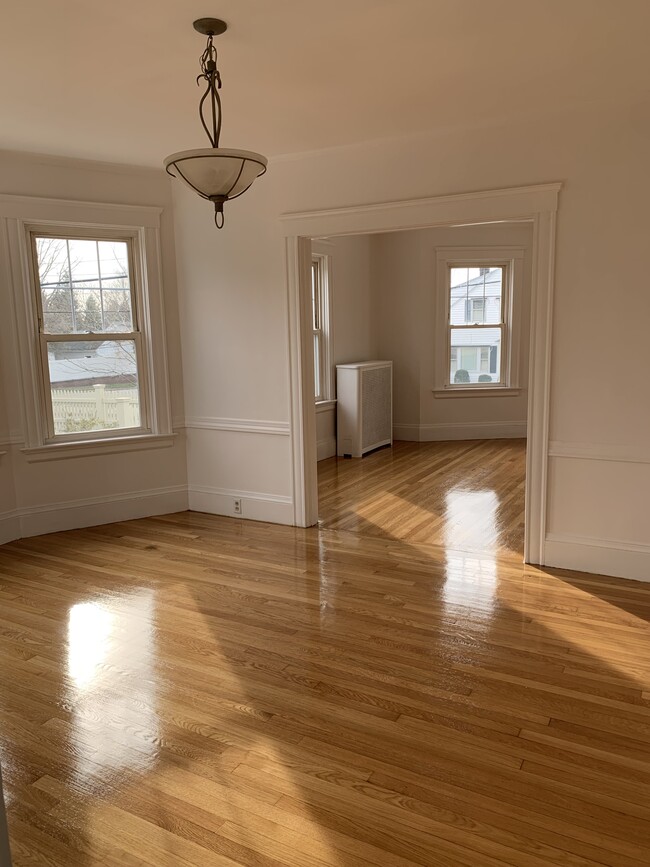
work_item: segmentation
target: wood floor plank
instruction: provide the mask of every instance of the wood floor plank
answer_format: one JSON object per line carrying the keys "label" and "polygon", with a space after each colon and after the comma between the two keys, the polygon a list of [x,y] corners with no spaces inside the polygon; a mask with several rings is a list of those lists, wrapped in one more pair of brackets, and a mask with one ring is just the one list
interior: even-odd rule
{"label": "wood floor plank", "polygon": [[650,857],[650,585],[522,565],[524,441],[475,442],[400,444],[357,461],[330,459],[319,464],[321,524],[306,530],[186,512],[31,538],[0,547],[0,743],[15,867],[170,867],[244,865],[248,867],[501,867],[584,866],[647,867]]}

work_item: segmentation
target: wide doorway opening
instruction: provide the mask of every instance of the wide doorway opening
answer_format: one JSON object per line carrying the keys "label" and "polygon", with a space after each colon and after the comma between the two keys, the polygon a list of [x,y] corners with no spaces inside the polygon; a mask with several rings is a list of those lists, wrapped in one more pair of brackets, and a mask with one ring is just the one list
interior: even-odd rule
{"label": "wide doorway opening", "polygon": [[414,543],[521,558],[524,554],[526,451],[533,246],[533,224],[525,220],[495,223],[311,239],[311,313],[313,361],[313,396],[316,419],[312,445],[317,455],[319,527]]}
{"label": "wide doorway opening", "polygon": [[[545,563],[549,439],[550,359],[556,218],[561,183],[538,185],[283,215],[282,222],[286,240],[290,357],[292,488],[295,525],[314,526],[319,520],[318,462],[329,458],[322,442],[338,438],[338,430],[323,435],[324,416],[332,415],[332,402],[341,400],[318,390],[317,369],[334,370],[337,364],[331,357],[323,365],[324,350],[317,344],[328,319],[314,312],[316,244],[326,245],[319,253],[326,269],[331,267],[332,294],[329,311],[336,321],[342,266],[328,257],[327,246],[364,236],[371,247],[392,239],[409,247],[427,231],[494,233],[518,228],[529,236],[523,244],[514,239],[455,236],[413,249],[395,268],[394,250],[378,261],[373,252],[368,266],[370,295],[382,281],[380,305],[363,305],[366,335],[380,334],[379,344],[372,348],[372,362],[391,362],[396,373],[391,432],[394,441],[412,443],[466,442],[525,439],[524,526],[523,560],[528,563]],[[405,365],[398,346],[386,342],[386,334],[418,348],[419,360]],[[490,291],[476,290],[476,276],[481,283],[501,282],[500,307],[490,309]],[[481,401],[492,408],[480,422],[467,410]],[[528,282],[528,296],[517,303],[516,276]],[[464,283],[465,300],[457,299],[454,289]],[[413,315],[408,326],[401,318],[406,310]],[[424,333],[434,323],[435,334],[427,340]],[[526,405],[525,422],[517,410]],[[462,280],[453,269],[466,270]]]}

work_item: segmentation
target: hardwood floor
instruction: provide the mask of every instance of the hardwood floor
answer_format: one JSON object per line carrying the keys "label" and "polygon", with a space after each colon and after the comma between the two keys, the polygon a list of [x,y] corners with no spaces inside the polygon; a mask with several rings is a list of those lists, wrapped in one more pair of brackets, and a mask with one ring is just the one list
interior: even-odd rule
{"label": "hardwood floor", "polygon": [[[332,466],[327,469],[329,506],[322,527],[302,530],[193,513],[170,515],[29,539],[0,547],[0,748],[15,866],[177,867],[218,865],[346,867],[603,865],[638,867],[650,864],[650,584],[524,567],[515,551],[519,507],[505,503],[519,483],[504,483],[483,445],[468,450],[474,463],[472,491],[494,490],[498,531],[482,530],[485,549],[466,527],[477,515],[437,499],[432,485],[386,491],[387,509],[382,511],[379,485],[366,512],[335,516]],[[411,506],[433,513],[437,545],[423,539]],[[351,476],[372,466],[366,458],[360,467],[340,468],[340,481],[366,503]],[[441,466],[464,486],[462,470],[448,453]],[[522,457],[518,445],[508,459],[492,459],[510,469]],[[406,502],[404,521],[394,520],[394,497]],[[406,469],[398,448],[389,459]],[[458,522],[458,536],[445,525]]]}
{"label": "hardwood floor", "polygon": [[412,542],[420,542],[469,551],[514,553],[523,556],[526,440],[518,439],[430,443],[396,442],[392,448],[382,449],[358,459],[331,458],[318,463],[320,527],[328,529],[342,530]]}

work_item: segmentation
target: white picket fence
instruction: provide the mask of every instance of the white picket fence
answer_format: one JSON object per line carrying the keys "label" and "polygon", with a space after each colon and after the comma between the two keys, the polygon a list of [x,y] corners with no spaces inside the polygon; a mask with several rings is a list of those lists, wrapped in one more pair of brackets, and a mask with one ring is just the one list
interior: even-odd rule
{"label": "white picket fence", "polygon": [[107,389],[105,385],[100,384],[94,386],[74,388],[52,388],[52,402],[55,428],[56,432],[64,432],[78,425],[93,423],[92,429],[140,427],[139,396],[137,388]]}

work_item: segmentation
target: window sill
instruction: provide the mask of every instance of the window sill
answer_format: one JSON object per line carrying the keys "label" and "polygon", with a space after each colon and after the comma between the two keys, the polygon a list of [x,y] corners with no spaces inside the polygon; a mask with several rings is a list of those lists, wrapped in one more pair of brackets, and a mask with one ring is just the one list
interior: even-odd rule
{"label": "window sill", "polygon": [[443,389],[433,389],[432,391],[435,398],[492,397],[507,397],[521,395],[522,388],[502,387],[493,387],[467,388],[468,387],[457,388],[451,387]]}
{"label": "window sill", "polygon": [[151,434],[59,443],[54,443],[42,446],[21,448],[21,452],[28,462],[33,462],[74,458],[169,447],[173,445],[178,434]]}
{"label": "window sill", "polygon": [[316,412],[319,413],[326,412],[330,410],[335,408],[337,402],[335,398],[330,400],[324,400],[316,401]]}

